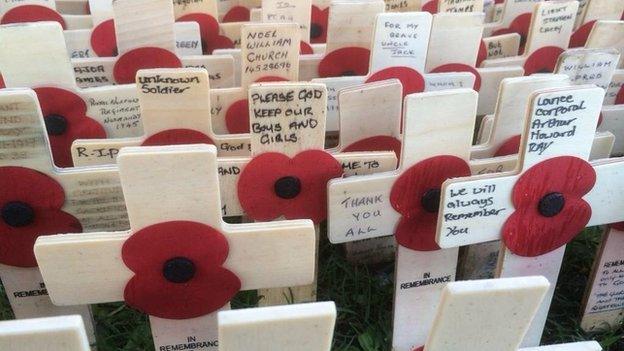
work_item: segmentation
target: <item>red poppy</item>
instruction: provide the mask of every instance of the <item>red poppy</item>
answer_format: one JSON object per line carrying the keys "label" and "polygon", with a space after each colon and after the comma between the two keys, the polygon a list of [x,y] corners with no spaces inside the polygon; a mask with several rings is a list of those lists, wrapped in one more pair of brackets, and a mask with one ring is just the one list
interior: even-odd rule
{"label": "red poppy", "polygon": [[476,91],[479,91],[481,86],[481,77],[478,71],[473,67],[465,64],[453,63],[445,64],[435,68],[430,72],[433,73],[458,72],[467,72],[472,73],[475,77],[475,82],[472,88]]}
{"label": "red poppy", "polygon": [[211,55],[215,49],[230,49],[235,47],[233,41],[226,37],[219,34],[219,23],[213,16],[203,13],[193,13],[182,16],[176,20],[179,22],[198,22],[200,29],[200,36],[204,55]]}
{"label": "red poppy", "polygon": [[242,99],[231,104],[226,113],[225,120],[227,129],[229,133],[234,134],[244,134],[250,132],[249,119],[249,104],[247,99]]}
{"label": "red poppy", "polygon": [[233,22],[250,22],[250,10],[243,6],[233,6],[224,16],[222,22],[226,23]]}
{"label": "red poppy", "polygon": [[91,33],[90,43],[93,50],[99,57],[113,57],[118,55],[115,27],[113,18],[101,23],[94,28]]}
{"label": "red poppy", "polygon": [[595,20],[584,24],[575,31],[570,38],[570,43],[569,48],[575,48],[584,47],[596,21]]}
{"label": "red poppy", "polygon": [[283,154],[272,152],[262,154],[256,157],[245,167],[240,176],[238,184],[238,196],[242,207],[248,216],[255,220],[266,221],[275,219],[282,216],[288,219],[310,219],[317,223],[323,221],[327,215],[327,184],[330,179],[341,177],[343,173],[342,166],[334,157],[322,150],[308,150],[297,154],[293,159]]}
{"label": "red poppy", "polygon": [[65,202],[65,196],[63,188],[55,180],[44,174],[27,168],[17,167],[0,167],[0,263],[7,265],[19,267],[36,267],[37,263],[33,251],[34,244],[38,236],[82,232],[82,227],[79,221],[71,215],[61,210]]}
{"label": "red poppy", "polygon": [[595,171],[589,163],[576,157],[563,156],[550,159],[536,165],[525,172],[514,186],[512,198],[515,211],[507,220],[502,230],[502,235],[507,247],[516,255],[531,257],[542,255],[552,251],[568,243],[585,228],[591,217],[592,210],[590,205],[582,199],[594,186],[596,179]]}
{"label": "red poppy", "polygon": [[520,53],[524,52],[524,47],[529,34],[532,17],[532,13],[525,13],[516,17],[510,24],[509,28],[498,29],[491,34],[494,36],[512,33],[516,33],[520,34],[521,38],[520,43]]}
{"label": "red poppy", "polygon": [[623,104],[624,104],[624,84],[620,89],[617,94],[615,103],[616,105]]}
{"label": "red poppy", "polygon": [[485,42],[482,40],[480,44],[480,45],[477,58],[476,67],[480,67],[483,61],[485,61],[488,57],[488,51]]}
{"label": "red poppy", "polygon": [[0,73],[0,89],[2,89],[6,88],[6,84],[5,83],[2,75]]}
{"label": "red poppy", "polygon": [[187,129],[172,129],[170,130],[166,130],[150,136],[142,144],[142,146],[155,146],[178,145],[205,144],[214,145],[214,141],[205,134],[195,130]]}
{"label": "red poppy", "polygon": [[423,346],[416,348],[411,351],[424,351],[424,346]]}
{"label": "red poppy", "polygon": [[451,178],[470,176],[470,166],[462,159],[455,156],[444,155],[430,158],[420,162],[404,172],[394,184],[390,196],[390,202],[395,210],[403,216],[395,230],[395,236],[399,244],[412,250],[425,251],[434,251],[440,249],[435,239],[442,183]]}
{"label": "red poppy", "polygon": [[228,257],[229,245],[224,235],[217,230],[205,224],[187,221],[172,221],[149,226],[135,233],[122,246],[122,257],[126,266],[135,273],[131,280],[127,283],[124,292],[124,298],[127,304],[154,317],[169,319],[187,319],[199,317],[216,311],[228,303],[241,287],[241,282],[236,275],[222,266]]}
{"label": "red poppy", "polygon": [[284,82],[289,80],[287,79],[282,77],[274,76],[264,76],[266,77],[262,77],[256,80],[254,83],[259,83],[278,82]]}
{"label": "red poppy", "polygon": [[520,144],[521,140],[521,135],[517,135],[510,138],[502,144],[496,152],[494,156],[497,157],[503,156],[514,155],[519,153]]}
{"label": "red poppy", "polygon": [[425,90],[425,78],[417,71],[408,67],[391,67],[379,71],[371,75],[365,82],[368,83],[392,79],[399,79],[403,88],[403,97],[404,97],[410,94],[422,92]]}
{"label": "red poppy", "polygon": [[558,47],[551,46],[547,46],[539,49],[532,53],[526,60],[524,65],[525,75],[526,77],[535,73],[551,73],[555,70],[559,56],[565,51]]}
{"label": "red poppy", "polygon": [[38,97],[50,142],[54,161],[57,166],[62,167],[73,167],[73,161],[71,155],[71,145],[74,140],[79,139],[97,139],[106,137],[106,133],[101,124],[86,115],[87,111],[87,105],[81,97],[68,90],[52,87],[42,87],[34,89]]}
{"label": "red poppy", "polygon": [[318,72],[320,77],[325,78],[329,77],[348,76],[363,76],[368,74],[370,55],[370,50],[359,47],[346,47],[334,51],[326,55],[319,64]]}
{"label": "red poppy", "polygon": [[401,149],[402,146],[401,141],[391,136],[374,136],[372,137],[366,138],[353,143],[343,149],[343,152],[356,152],[361,151],[365,152],[380,151],[393,151],[396,155],[398,160],[400,159]]}
{"label": "red poppy", "polygon": [[436,14],[438,12],[439,8],[439,1],[437,0],[431,0],[433,1],[429,1],[422,5],[421,10],[421,11],[428,12],[432,14]]}
{"label": "red poppy", "polygon": [[307,55],[314,54],[314,51],[311,45],[305,42],[306,41],[301,41],[300,44],[300,55]]}
{"label": "red poppy", "polygon": [[310,33],[311,43],[325,43],[327,39],[328,18],[329,14],[329,7],[322,10],[318,7],[312,4],[311,16]]}
{"label": "red poppy", "polygon": [[60,23],[64,30],[66,28],[66,24],[62,16],[56,11],[48,7],[37,5],[21,5],[11,9],[5,13],[0,21],[0,24],[23,23],[46,21],[51,21]]}
{"label": "red poppy", "polygon": [[113,72],[114,77],[117,83],[122,84],[130,84],[135,82],[137,71],[142,69],[161,68],[182,68],[182,63],[176,54],[165,49],[154,47],[145,47],[135,49],[125,53],[118,58],[115,64]]}

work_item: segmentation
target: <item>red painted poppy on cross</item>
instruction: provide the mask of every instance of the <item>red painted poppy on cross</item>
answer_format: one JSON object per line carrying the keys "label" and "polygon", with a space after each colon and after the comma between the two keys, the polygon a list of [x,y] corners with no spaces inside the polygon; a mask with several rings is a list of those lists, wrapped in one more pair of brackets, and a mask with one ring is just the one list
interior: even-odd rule
{"label": "red painted poppy on cross", "polygon": [[[505,277],[541,274],[556,282],[565,246],[585,227],[621,221],[621,201],[613,196],[619,196],[618,186],[612,186],[613,176],[621,162],[614,160],[588,162],[605,91],[588,85],[579,87],[559,88],[536,92],[532,97],[521,145],[520,164],[517,170],[500,174],[476,176],[472,178],[450,180],[443,185],[436,243],[445,248],[462,246],[502,239],[506,250],[499,258],[498,276]],[[524,341],[524,345],[533,346],[539,343],[553,291],[552,288]]]}
{"label": "red painted poppy on cross", "polygon": [[518,56],[487,60],[483,61],[482,67],[497,67],[515,65],[524,67],[525,75],[530,75],[536,73],[550,73],[554,71],[560,54],[567,48],[574,25],[577,11],[579,6],[577,1],[557,1],[555,2],[541,2],[535,5],[532,18],[530,20],[529,30],[523,52]]}
{"label": "red painted poppy on cross", "polygon": [[200,350],[217,349],[216,311],[229,308],[229,302],[238,291],[279,286],[309,284],[314,279],[315,245],[314,225],[310,220],[286,221],[272,223],[232,225],[222,222],[215,146],[201,145],[185,146],[124,148],[117,160],[131,228],[130,232],[105,232],[87,235],[51,236],[37,242],[35,251],[51,297],[59,305],[121,301],[149,315],[156,348],[192,343]]}
{"label": "red painted poppy on cross", "polygon": [[53,165],[45,124],[35,92],[29,89],[0,90],[1,119],[4,132],[0,140],[0,275],[16,318],[28,318],[73,313],[84,314],[92,339],[93,331],[89,311],[86,306],[74,307],[56,307],[50,302],[33,253],[33,245],[38,236],[68,232],[91,232],[99,230],[122,230],[129,227],[117,170],[112,167],[69,169],[60,170]]}

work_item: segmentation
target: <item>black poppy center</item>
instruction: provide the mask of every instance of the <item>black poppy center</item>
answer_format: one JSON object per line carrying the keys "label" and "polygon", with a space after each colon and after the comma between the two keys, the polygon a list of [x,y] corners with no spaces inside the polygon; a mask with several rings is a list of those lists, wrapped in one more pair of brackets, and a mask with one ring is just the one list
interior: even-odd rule
{"label": "black poppy center", "polygon": [[4,222],[10,226],[15,227],[22,227],[31,224],[34,220],[35,214],[33,208],[28,204],[23,202],[17,201],[12,201],[14,202],[9,202],[4,205],[1,210],[1,216]]}
{"label": "black poppy center", "polygon": [[169,260],[164,264],[163,269],[163,275],[165,279],[173,283],[185,283],[189,281],[194,277],[196,270],[195,264],[190,259],[183,257],[177,257]]}
{"label": "black poppy center", "polygon": [[310,36],[313,40],[314,39],[321,37],[323,33],[323,29],[322,26],[316,23],[312,23],[310,29]]}
{"label": "black poppy center", "polygon": [[51,114],[44,117],[47,133],[50,135],[56,136],[61,135],[65,133],[67,129],[67,120],[63,116],[56,114]]}
{"label": "black poppy center", "polygon": [[279,179],[275,182],[274,186],[274,190],[277,196],[284,199],[292,199],[296,197],[301,191],[301,183],[299,179],[295,177],[290,176],[286,176]]}
{"label": "black poppy center", "polygon": [[423,195],[421,199],[421,203],[424,209],[428,212],[433,213],[437,213],[439,210],[441,191],[440,189],[428,189]]}
{"label": "black poppy center", "polygon": [[356,72],[352,70],[346,70],[348,71],[343,71],[341,75],[344,76],[356,76]]}
{"label": "black poppy center", "polygon": [[559,214],[563,209],[565,205],[565,198],[563,194],[557,192],[553,192],[546,195],[540,200],[538,206],[538,210],[541,215],[545,217],[553,217]]}

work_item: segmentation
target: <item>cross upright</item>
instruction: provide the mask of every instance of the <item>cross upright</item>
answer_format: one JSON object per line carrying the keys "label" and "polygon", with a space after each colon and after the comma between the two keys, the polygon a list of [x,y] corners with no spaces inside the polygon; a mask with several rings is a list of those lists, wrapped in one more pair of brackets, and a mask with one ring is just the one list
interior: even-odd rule
{"label": "cross upright", "polygon": [[91,351],[89,343],[82,318],[76,314],[69,316],[65,316],[9,321],[0,321],[0,348],[4,351]]}

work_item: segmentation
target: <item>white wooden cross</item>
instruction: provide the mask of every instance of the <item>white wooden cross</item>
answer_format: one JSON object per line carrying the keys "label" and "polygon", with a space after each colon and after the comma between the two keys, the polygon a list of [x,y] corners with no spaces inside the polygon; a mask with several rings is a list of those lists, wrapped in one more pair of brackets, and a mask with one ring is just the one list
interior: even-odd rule
{"label": "white wooden cross", "polygon": [[263,23],[295,23],[299,25],[301,42],[301,54],[312,54],[314,49],[310,46],[311,30],[311,22],[312,0],[298,0],[294,1],[272,0],[262,0],[261,18]]}
{"label": "white wooden cross", "polygon": [[[411,223],[406,219],[402,219],[400,213],[396,211],[393,205],[406,216],[417,210],[399,197],[400,193],[409,194],[411,190],[400,188],[409,182],[408,177],[414,172],[429,167],[440,159],[451,159],[454,164],[463,163],[469,175],[470,171],[468,164],[477,104],[477,93],[468,89],[452,90],[408,95],[405,102],[403,148],[399,170],[382,174],[335,180],[331,181],[328,190],[329,212],[328,233],[331,243],[341,243],[377,237],[392,235],[398,223]],[[395,303],[393,347],[400,351],[423,345],[441,288],[449,281],[454,280],[457,258],[457,250],[436,251],[428,244],[433,242],[433,234],[423,236],[422,242],[413,243],[399,238]],[[432,213],[424,212],[419,224],[424,228],[431,228],[436,223]],[[431,202],[435,200],[432,194],[426,202],[429,207]],[[418,284],[423,279],[427,281],[428,285]],[[432,183],[444,179],[431,179]],[[459,176],[455,174],[440,177]]]}
{"label": "white wooden cross", "polygon": [[623,270],[622,249],[624,245],[624,228],[619,224],[607,227],[597,255],[584,299],[582,314],[581,327],[588,332],[592,332],[619,326],[624,319],[624,310],[623,289],[620,284],[624,278]]}
{"label": "white wooden cross", "polygon": [[187,144],[205,143],[215,145],[220,156],[249,156],[250,138],[248,134],[228,135],[216,135],[212,127],[209,75],[204,68],[181,68],[179,69],[158,69],[142,70],[137,73],[136,87],[139,99],[141,119],[145,134],[139,137],[129,138],[77,140],[72,144],[72,155],[75,166],[114,164],[120,149],[127,146]]}
{"label": "white wooden cross", "polygon": [[150,321],[156,349],[170,345],[191,345],[199,350],[216,349],[218,343],[216,332],[216,311],[229,308],[229,302],[238,291],[278,286],[310,284],[314,277],[315,248],[314,227],[310,220],[254,224],[230,225],[222,221],[215,147],[207,145],[127,148],[121,151],[118,162],[131,228],[130,232],[104,232],[85,235],[58,235],[41,239],[36,243],[35,252],[51,297],[57,305],[110,302],[124,300],[130,305],[150,315]]}
{"label": "white wooden cross", "polygon": [[212,86],[219,87],[233,87],[233,59],[228,56],[197,55],[183,56],[176,55],[176,44],[174,28],[175,16],[186,12],[174,11],[173,1],[165,0],[117,0],[113,2],[114,22],[114,32],[106,36],[111,47],[116,46],[119,57],[94,57],[77,59],[72,62],[79,81],[88,82],[89,86],[99,86],[111,84],[127,84],[135,82],[135,74],[139,69],[156,68],[200,67],[208,68],[213,78]]}
{"label": "white wooden cross", "polygon": [[35,92],[29,89],[5,89],[0,92],[0,170],[0,209],[2,213],[1,225],[0,275],[16,318],[30,318],[63,314],[83,314],[90,334],[93,339],[93,331],[89,310],[86,306],[70,307],[55,307],[50,301],[46,287],[39,272],[32,249],[37,236],[68,232],[91,232],[101,230],[123,230],[129,226],[118,175],[114,167],[67,169],[60,170],[53,165],[43,117],[40,110]]}
{"label": "white wooden cross", "polygon": [[112,86],[95,89],[79,89],[76,84],[76,78],[67,53],[61,27],[57,23],[43,22],[42,23],[22,24],[0,27],[0,64],[6,86],[10,88],[30,87],[37,91],[48,126],[55,162],[58,166],[67,167],[72,166],[70,149],[71,141],[80,138],[124,137],[141,135],[142,129],[138,112],[139,107],[135,88],[131,86]]}
{"label": "white wooden cross", "polygon": [[22,23],[44,21],[55,21],[61,25],[66,29],[90,28],[92,25],[91,16],[85,15],[71,15],[59,13],[56,5],[56,1],[46,0],[31,0],[21,1],[4,1],[0,6],[0,24],[7,24]]}
{"label": "white wooden cross", "polygon": [[[598,161],[591,165],[585,161],[589,158],[605,90],[589,86],[574,87],[552,89],[533,94],[521,145],[520,166],[517,170],[500,174],[477,176],[470,178],[447,181],[443,187],[438,226],[437,241],[442,248],[449,248],[496,240],[503,237],[505,251],[500,255],[498,275],[505,277],[532,274],[544,274],[555,285],[565,245],[586,226],[616,222],[622,217],[618,212],[621,205],[617,199],[618,189],[605,189],[613,182],[611,173],[617,172],[619,163],[614,161]],[[524,341],[524,345],[537,345],[541,336],[551,298],[554,291],[552,288]],[[531,181],[541,183],[539,187],[531,186]],[[570,179],[576,181],[566,183],[561,179]]]}
{"label": "white wooden cross", "polygon": [[[93,28],[86,29],[66,30],[64,32],[68,52],[71,58],[106,57],[117,55],[117,51],[112,0],[91,0],[89,4],[93,24]],[[209,25],[214,25],[211,1],[203,1],[189,6],[183,6],[179,4],[173,4],[177,17],[183,17],[187,14],[192,14],[191,18],[202,22],[203,28],[196,21],[186,22],[176,22],[174,26],[174,33],[176,42],[175,49],[176,54],[180,56],[202,55],[202,47],[211,43],[210,41],[202,40],[201,34],[207,35],[212,33],[207,29],[200,31]],[[218,37],[210,37],[216,41]]]}
{"label": "white wooden cross", "polygon": [[596,22],[600,20],[620,20],[624,12],[624,1],[620,0],[586,0],[583,5],[579,7],[579,12],[576,19],[575,30],[570,39],[570,47],[573,48],[584,47],[586,44],[589,36]]}
{"label": "white wooden cross", "polygon": [[[249,105],[251,137],[251,159],[245,159],[240,174],[234,182],[227,182],[234,187],[226,187],[225,195],[230,208],[238,205],[250,219],[265,221],[283,217],[292,219],[299,218],[310,218],[317,224],[325,220],[327,211],[326,202],[326,185],[329,179],[342,177],[343,173],[350,174],[363,173],[356,168],[349,169],[349,164],[357,163],[369,168],[365,173],[386,171],[396,168],[396,157],[393,152],[360,152],[340,154],[330,154],[324,151],[327,93],[324,85],[316,83],[284,83],[253,84],[249,89]],[[258,292],[265,298],[260,302],[266,305],[281,304],[285,302],[307,302],[316,300],[316,285],[299,289],[273,289]]]}
{"label": "white wooden cross", "polygon": [[442,13],[446,12],[455,13],[484,12],[484,0],[472,0],[460,1],[460,2],[452,0],[422,0],[421,11],[425,11],[431,13]]}
{"label": "white wooden cross", "polygon": [[538,3],[534,9],[530,27],[523,53],[519,56],[488,60],[483,61],[482,67],[520,66],[524,67],[526,76],[536,73],[553,72],[559,55],[567,48],[574,24],[576,14],[579,6],[577,1],[548,1]]}
{"label": "white wooden cross", "polygon": [[597,342],[584,342],[569,344],[546,346],[524,349],[519,348],[522,339],[549,288],[549,281],[543,277],[532,277],[510,278],[490,280],[465,281],[449,283],[443,291],[434,324],[425,346],[417,350],[432,351],[452,351],[469,350],[492,351],[598,351],[603,350]]}
{"label": "white wooden cross", "polygon": [[0,348],[4,351],[90,351],[89,343],[82,318],[77,315],[67,316],[8,321],[0,321]]}
{"label": "white wooden cross", "polygon": [[289,351],[293,350],[304,351],[330,351],[332,342],[336,317],[336,306],[332,301],[315,303],[257,308],[227,311],[221,311],[218,316],[219,328],[220,351]]}
{"label": "white wooden cross", "polygon": [[495,16],[495,20],[489,23],[486,23],[484,30],[484,37],[488,37],[494,35],[499,35],[511,33],[518,33],[521,37],[521,46],[526,42],[529,31],[529,25],[535,5],[543,0],[526,0],[524,1],[505,1],[501,8]]}

